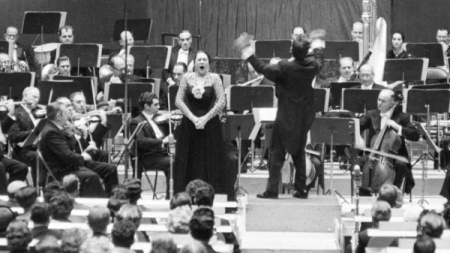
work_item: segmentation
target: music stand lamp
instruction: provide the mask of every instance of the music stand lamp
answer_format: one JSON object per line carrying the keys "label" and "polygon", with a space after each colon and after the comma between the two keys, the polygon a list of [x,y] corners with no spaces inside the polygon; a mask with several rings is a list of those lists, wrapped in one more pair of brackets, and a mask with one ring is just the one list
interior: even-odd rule
{"label": "music stand lamp", "polygon": [[70,58],[72,65],[75,61],[77,68],[77,75],[80,76],[80,67],[90,68],[95,67],[99,68],[101,63],[101,54],[103,45],[99,44],[61,44],[57,52],[56,57],[58,58],[61,56],[66,56]]}
{"label": "music stand lamp", "polygon": [[274,57],[279,57],[283,59],[288,59],[292,57],[290,50],[292,45],[292,41],[290,40],[268,40],[270,41],[258,40],[260,41],[255,41],[255,54],[260,58],[265,58],[270,59]]}
{"label": "music stand lamp", "polygon": [[359,43],[355,41],[326,41],[326,48],[324,49],[324,53],[325,59],[329,59],[338,60],[343,57],[350,57],[355,61],[359,61]]}
{"label": "music stand lamp", "polygon": [[[407,91],[407,100],[405,112],[412,114],[417,114],[422,115],[426,114],[427,120],[427,128],[425,133],[423,133],[426,140],[428,133],[430,133],[431,124],[430,115],[432,113],[436,113],[436,114],[448,112],[450,103],[450,90],[432,89],[434,90],[418,89],[411,89]],[[421,159],[426,159],[426,163],[423,163],[423,168],[422,179],[424,182],[422,192],[422,197],[421,202],[425,201],[424,198],[424,193],[426,172],[427,168],[428,156],[430,152],[430,146],[427,140],[426,145],[426,155],[422,154]]]}
{"label": "music stand lamp", "polygon": [[[349,118],[319,117],[315,119],[311,128],[311,142],[316,143],[322,143],[330,145],[330,189],[324,194],[330,194],[335,193],[346,202],[348,203],[338,191],[334,189],[333,168],[334,170],[333,153],[333,149],[334,145],[351,145],[354,149],[354,144],[356,140],[356,134],[359,134],[359,119]],[[353,192],[353,188],[351,191]]]}
{"label": "music stand lamp", "polygon": [[135,60],[135,64],[134,65],[135,69],[142,69],[146,70],[146,78],[151,78],[149,73],[150,69],[159,70],[155,72],[152,71],[152,77],[161,78],[161,70],[169,68],[170,59],[172,47],[170,46],[131,46],[129,49],[129,53],[134,56]]}

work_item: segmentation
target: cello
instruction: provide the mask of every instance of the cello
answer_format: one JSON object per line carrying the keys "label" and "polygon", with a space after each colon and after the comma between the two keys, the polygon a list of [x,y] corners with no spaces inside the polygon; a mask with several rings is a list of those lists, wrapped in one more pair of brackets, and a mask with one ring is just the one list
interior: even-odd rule
{"label": "cello", "polygon": [[[395,179],[394,159],[405,162],[409,161],[404,157],[396,155],[402,144],[402,139],[393,129],[389,128],[387,121],[380,131],[373,136],[371,140],[371,148],[365,150],[370,152],[368,161],[365,164],[363,168],[362,183],[361,187],[376,192],[386,183],[393,183]],[[398,104],[396,101],[387,113],[389,121],[391,119],[393,112]]]}

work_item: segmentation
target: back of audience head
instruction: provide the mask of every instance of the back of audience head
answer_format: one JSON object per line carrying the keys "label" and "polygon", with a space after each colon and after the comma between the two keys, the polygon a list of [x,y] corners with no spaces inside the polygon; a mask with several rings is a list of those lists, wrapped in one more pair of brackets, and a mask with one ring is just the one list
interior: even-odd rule
{"label": "back of audience head", "polygon": [[28,248],[28,244],[30,243],[32,239],[32,235],[27,222],[23,220],[14,220],[9,224],[6,232],[6,236],[8,243],[9,248],[11,251],[16,250],[26,249]]}
{"label": "back of audience head", "polygon": [[167,222],[166,224],[169,232],[174,233],[180,233],[185,234],[189,233],[189,223],[192,216],[192,211],[190,207],[186,205],[182,206],[180,206],[172,210],[170,210],[168,215]]}
{"label": "back of audience head", "polygon": [[433,211],[429,211],[427,212],[423,212],[423,215],[419,218],[418,227],[418,234],[421,235],[425,235],[434,238],[440,238],[443,233],[445,226],[445,222],[443,218],[439,215]]}
{"label": "back of audience head", "polygon": [[65,191],[73,198],[78,197],[79,193],[79,188],[80,182],[78,177],[77,176],[73,174],[69,174],[63,178],[63,184],[62,184]]}
{"label": "back of audience head", "polygon": [[136,228],[133,222],[129,220],[123,220],[121,221],[116,221],[114,224],[111,234],[112,239],[112,243],[117,247],[121,247],[129,249],[134,242],[134,237],[136,232]]}
{"label": "back of audience head", "polygon": [[38,194],[35,188],[30,186],[26,186],[28,187],[24,187],[16,191],[15,196],[16,199],[18,204],[23,208],[26,210],[30,208],[36,202]]}
{"label": "back of audience head", "polygon": [[19,191],[19,189],[27,186],[25,182],[16,180],[10,183],[7,188],[7,192],[9,199],[15,199],[15,194],[18,189]]}
{"label": "back of audience head", "polygon": [[197,240],[204,242],[208,242],[213,235],[214,223],[214,213],[212,209],[208,208],[202,208],[202,207],[195,210],[191,219],[189,223],[190,232],[192,237]]}
{"label": "back of audience head", "polygon": [[177,251],[177,247],[172,237],[168,234],[161,234],[156,236],[154,237],[156,238],[152,238],[152,245],[150,253],[176,253]]}
{"label": "back of audience head", "polygon": [[61,240],[61,248],[63,253],[78,253],[82,244],[87,238],[87,233],[83,230],[79,228],[72,228],[70,229],[64,230]]}
{"label": "back of audience head", "polygon": [[180,192],[176,194],[175,194],[170,201],[170,209],[172,210],[179,206],[188,205],[190,208],[192,204],[190,196],[185,192]]}
{"label": "back of audience head", "polygon": [[35,225],[47,225],[50,221],[50,214],[49,205],[46,203],[37,202],[32,206],[31,211],[30,219],[32,220]]}
{"label": "back of audience head", "polygon": [[205,206],[212,207],[214,202],[215,193],[214,189],[211,184],[206,183],[205,184],[197,188],[196,192],[195,193],[195,204],[199,206]]}
{"label": "back of audience head", "polygon": [[117,198],[113,196],[108,200],[107,207],[109,209],[111,218],[113,222],[115,218],[117,214],[117,213],[124,204],[129,204],[129,200],[127,199],[117,199]]}
{"label": "back of audience head", "polygon": [[142,219],[142,213],[139,208],[135,205],[129,204],[124,204],[120,209],[118,212],[116,217],[116,221],[129,220],[133,222],[135,224],[136,228],[139,228],[141,217]]}
{"label": "back of audience head", "polygon": [[413,253],[434,253],[436,248],[435,244],[432,238],[431,238],[427,236],[422,236],[418,238],[414,244],[413,251]]}
{"label": "back of audience head", "polygon": [[391,208],[395,208],[396,207],[397,197],[397,192],[394,185],[386,184],[382,186],[378,193],[378,197],[377,200],[380,201],[385,201],[389,204]]}
{"label": "back of audience head", "polygon": [[59,181],[52,181],[45,186],[44,191],[44,200],[45,202],[50,203],[50,201],[53,197],[55,195],[60,192],[64,191],[64,189],[62,185]]}
{"label": "back of audience head", "polygon": [[112,191],[112,197],[114,197],[121,200],[129,200],[129,195],[128,190],[124,185],[118,184],[120,185],[115,186]]}
{"label": "back of audience head", "polygon": [[67,193],[63,192],[60,192],[53,196],[53,197],[50,201],[50,207],[51,217],[56,220],[66,220],[68,219],[73,208],[73,199],[70,198]]}
{"label": "back of audience head", "polygon": [[371,210],[371,214],[374,226],[376,229],[378,226],[378,222],[381,221],[389,221],[391,217],[391,208],[389,204],[385,201],[383,201],[377,200],[373,205]]}
{"label": "back of audience head", "polygon": [[197,188],[206,184],[207,183],[199,179],[195,179],[197,180],[192,180],[192,181],[188,183],[185,189],[185,192],[187,192],[191,198],[192,203],[194,203],[195,195]]}
{"label": "back of audience head", "polygon": [[137,202],[141,197],[142,190],[141,187],[141,182],[139,179],[135,178],[130,178],[125,180],[124,185],[128,191],[129,201],[130,199],[130,204],[137,204]]}
{"label": "back of audience head", "polygon": [[98,237],[91,237],[84,241],[80,248],[80,253],[110,253],[111,251],[111,247],[109,238],[102,236]]}
{"label": "back of audience head", "polygon": [[9,224],[16,218],[17,214],[17,213],[13,211],[10,207],[6,206],[0,206],[0,237],[4,236],[4,235]]}
{"label": "back of audience head", "polygon": [[208,252],[204,245],[201,243],[196,241],[192,241],[184,245],[180,251],[180,253],[206,253]]}
{"label": "back of audience head", "polygon": [[35,245],[35,252],[38,253],[60,253],[62,252],[60,247],[56,238],[52,236],[46,236]]}
{"label": "back of audience head", "polygon": [[450,205],[447,201],[447,203],[444,207],[444,212],[443,210],[442,216],[447,226],[447,228],[450,228]]}
{"label": "back of audience head", "polygon": [[88,223],[90,227],[94,234],[105,234],[106,232],[107,227],[110,222],[110,214],[109,209],[105,207],[95,206],[90,209],[90,211],[88,217]]}

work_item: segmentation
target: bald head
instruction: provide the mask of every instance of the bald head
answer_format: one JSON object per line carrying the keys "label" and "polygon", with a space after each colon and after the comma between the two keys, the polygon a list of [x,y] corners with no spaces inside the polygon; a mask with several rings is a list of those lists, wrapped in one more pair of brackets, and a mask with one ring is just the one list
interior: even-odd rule
{"label": "bald head", "polygon": [[7,28],[5,32],[4,37],[6,41],[15,43],[19,37],[18,30],[16,27],[11,26]]}
{"label": "bald head", "polygon": [[28,87],[24,89],[23,94],[22,102],[27,108],[31,110],[36,108],[38,104],[40,97],[40,90],[35,87]]}
{"label": "bald head", "polygon": [[[126,64],[127,68],[127,72],[129,75],[133,74],[134,70],[134,66],[135,60],[134,56],[130,54],[127,55]],[[125,62],[125,55],[126,54],[120,56],[124,59]]]}
{"label": "bald head", "polygon": [[354,41],[360,41],[362,40],[363,32],[363,24],[360,22],[355,22],[356,23],[353,23],[352,31],[351,33],[353,42]]}
{"label": "bald head", "polygon": [[379,94],[377,103],[378,109],[379,109],[381,113],[385,113],[389,111],[394,105],[395,103],[395,99],[394,101],[395,94],[393,90],[387,89],[383,89]]}
{"label": "bald head", "polygon": [[115,71],[115,76],[117,76],[120,74],[126,73],[123,71],[125,71],[126,65],[125,61],[123,57],[119,55],[115,55],[117,56],[112,57],[110,62],[110,66],[112,66]]}
{"label": "bald head", "polygon": [[353,63],[353,59],[350,57],[344,57],[339,60],[340,68],[339,67],[340,75],[341,77],[347,80],[351,77],[354,71]]}
{"label": "bald head", "polygon": [[366,64],[367,65],[363,65],[360,69],[360,73],[359,76],[361,80],[362,85],[368,86],[372,84],[374,75],[373,69],[370,65]]}
{"label": "bald head", "polygon": [[[120,35],[121,40],[120,41],[120,46],[121,44],[122,48],[125,48],[125,45],[132,46],[134,45],[134,39],[132,33],[128,31],[123,31]],[[127,43],[124,42],[128,41],[127,42]]]}

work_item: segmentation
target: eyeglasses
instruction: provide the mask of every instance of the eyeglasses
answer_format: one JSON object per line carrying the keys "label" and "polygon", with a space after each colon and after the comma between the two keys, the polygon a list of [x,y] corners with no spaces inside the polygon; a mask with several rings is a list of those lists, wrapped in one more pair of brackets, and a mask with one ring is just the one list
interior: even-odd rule
{"label": "eyeglasses", "polygon": [[6,37],[13,38],[17,38],[18,36],[19,35],[15,35],[5,34]]}

